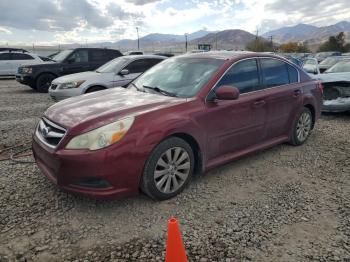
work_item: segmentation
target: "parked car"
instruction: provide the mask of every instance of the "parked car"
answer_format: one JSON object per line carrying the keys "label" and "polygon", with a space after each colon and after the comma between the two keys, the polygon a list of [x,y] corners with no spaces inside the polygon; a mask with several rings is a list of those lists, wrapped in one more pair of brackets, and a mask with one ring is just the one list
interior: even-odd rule
{"label": "parked car", "polygon": [[53,100],[58,101],[70,97],[102,90],[114,87],[124,87],[141,74],[156,64],[166,59],[166,57],[150,55],[136,55],[132,56],[127,56],[119,57],[99,67],[96,71],[92,71],[73,74],[60,77],[53,80],[49,89],[49,93]]}
{"label": "parked car", "polygon": [[22,51],[3,51],[1,52],[0,53],[0,76],[14,76],[16,73],[19,66],[29,64],[35,64],[43,62],[43,60],[37,55],[36,54],[27,52],[25,53]]}
{"label": "parked car", "polygon": [[44,114],[36,128],[32,144],[35,160],[42,172],[54,183],[64,190],[97,198],[123,197],[137,194],[140,189],[152,198],[160,200],[171,198],[182,191],[194,173],[204,171],[262,149],[286,142],[296,145],[301,145],[306,141],[320,114],[322,91],[318,81],[312,79],[302,70],[288,61],[278,56],[244,52],[207,52],[199,54],[188,54],[167,59],[151,68],[131,83],[127,89],[116,88],[63,100],[50,107]]}
{"label": "parked car", "polygon": [[4,48],[0,48],[0,52],[9,51],[15,51],[24,52],[28,52],[27,50],[19,48],[15,48],[3,47]]}
{"label": "parked car", "polygon": [[[350,111],[350,59],[345,59],[341,60],[323,73],[321,75],[316,59],[308,59],[308,67],[308,71],[312,72],[314,73],[309,73],[311,77],[318,80],[322,83],[324,87],[323,98],[324,98],[323,102],[322,111],[327,112],[341,112]],[[313,63],[314,68],[310,67]]]}
{"label": "parked car", "polygon": [[315,55],[316,60],[317,58],[318,63],[322,62],[322,61],[328,57],[333,56],[341,56],[342,54],[341,52],[335,51],[332,51],[328,52],[320,52]]}
{"label": "parked car", "polygon": [[168,57],[172,57],[175,55],[172,53],[166,53],[160,52],[158,53],[154,53],[154,55],[156,55]]}
{"label": "parked car", "polygon": [[47,92],[52,80],[60,76],[81,72],[95,70],[100,66],[113,59],[122,55],[118,50],[99,48],[78,48],[76,49],[71,49],[62,51],[52,58],[54,61],[47,62],[19,67],[16,76],[17,81],[34,89],[40,92]]}
{"label": "parked car", "polygon": [[326,70],[330,68],[338,62],[342,60],[349,59],[350,59],[350,56],[330,56],[325,59],[320,63],[319,64],[319,69],[320,73],[324,73]]}
{"label": "parked car", "polygon": [[143,52],[141,51],[128,51],[130,52],[126,52],[125,55],[143,55]]}

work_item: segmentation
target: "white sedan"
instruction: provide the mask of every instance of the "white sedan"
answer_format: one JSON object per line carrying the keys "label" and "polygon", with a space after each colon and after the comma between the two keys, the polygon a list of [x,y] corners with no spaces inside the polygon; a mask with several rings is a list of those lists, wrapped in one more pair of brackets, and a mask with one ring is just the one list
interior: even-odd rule
{"label": "white sedan", "polygon": [[68,75],[57,78],[53,80],[49,89],[49,94],[53,100],[58,101],[71,97],[106,89],[114,87],[125,87],[132,81],[145,71],[167,58],[167,57],[155,55],[132,55],[126,56],[119,57],[103,65],[95,71],[85,72]]}
{"label": "white sedan", "polygon": [[22,65],[40,63],[44,61],[37,55],[37,54],[19,51],[3,51],[1,52],[0,53],[0,76],[12,76],[16,74],[17,72],[18,67]]}

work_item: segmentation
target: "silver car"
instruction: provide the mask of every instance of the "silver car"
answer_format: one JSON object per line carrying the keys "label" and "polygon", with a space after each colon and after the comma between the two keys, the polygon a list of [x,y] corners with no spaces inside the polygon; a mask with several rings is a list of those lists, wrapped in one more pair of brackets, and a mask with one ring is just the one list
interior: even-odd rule
{"label": "silver car", "polygon": [[49,89],[49,94],[53,100],[58,101],[71,97],[93,92],[109,88],[118,87],[125,87],[133,80],[145,71],[168,57],[153,55],[132,55],[130,56],[125,56],[119,57],[101,66],[95,71],[85,72],[68,75],[57,78],[53,80]]}

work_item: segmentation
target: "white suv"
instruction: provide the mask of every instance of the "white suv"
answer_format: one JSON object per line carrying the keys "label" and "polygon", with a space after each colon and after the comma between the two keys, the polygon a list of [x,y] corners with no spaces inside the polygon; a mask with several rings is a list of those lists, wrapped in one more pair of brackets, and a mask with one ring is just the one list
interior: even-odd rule
{"label": "white suv", "polygon": [[43,60],[37,55],[33,53],[29,53],[20,51],[2,51],[4,52],[0,52],[0,76],[10,76],[15,75],[19,66],[27,64],[33,64],[43,62]]}

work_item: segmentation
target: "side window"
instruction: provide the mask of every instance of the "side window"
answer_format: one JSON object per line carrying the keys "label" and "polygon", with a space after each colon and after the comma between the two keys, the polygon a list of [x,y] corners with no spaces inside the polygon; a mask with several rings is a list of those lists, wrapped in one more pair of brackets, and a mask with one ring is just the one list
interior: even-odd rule
{"label": "side window", "polygon": [[9,53],[4,53],[0,54],[0,60],[10,60],[10,56]]}
{"label": "side window", "polygon": [[264,83],[264,85],[266,88],[278,86],[289,84],[289,77],[287,68],[286,63],[280,60],[274,59],[262,58],[264,59],[261,59],[262,72]]}
{"label": "side window", "polygon": [[70,55],[68,59],[71,60],[73,61],[71,62],[77,62],[75,63],[82,62],[88,62],[88,50],[76,50],[78,51],[72,52],[74,53]]}
{"label": "side window", "polygon": [[35,59],[31,56],[27,54],[16,53],[12,53],[12,60],[32,60]]}
{"label": "side window", "polygon": [[292,66],[288,64],[287,65],[289,77],[289,82],[292,83],[297,83],[299,79],[298,78],[298,71]]}
{"label": "side window", "polygon": [[147,70],[147,65],[145,59],[141,59],[132,62],[124,68],[127,69],[128,69],[130,73],[142,73]]}
{"label": "side window", "polygon": [[157,64],[163,60],[157,59],[148,59],[144,61],[146,62],[145,65],[145,70],[147,70]]}
{"label": "side window", "polygon": [[239,62],[230,68],[222,78],[219,82],[217,86],[221,86],[226,85],[234,86],[238,88],[241,94],[253,91],[259,88],[259,77],[257,63],[256,59],[250,59]]}
{"label": "side window", "polygon": [[103,50],[91,50],[90,53],[90,61],[93,62],[100,62],[107,61],[107,59],[106,52]]}

